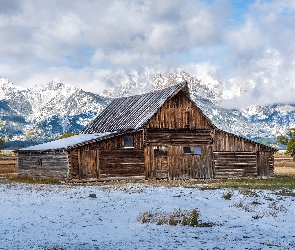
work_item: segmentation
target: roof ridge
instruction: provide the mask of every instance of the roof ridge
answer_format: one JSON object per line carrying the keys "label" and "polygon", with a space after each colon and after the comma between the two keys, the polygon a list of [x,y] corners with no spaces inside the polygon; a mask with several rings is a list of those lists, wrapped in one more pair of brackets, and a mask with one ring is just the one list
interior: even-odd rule
{"label": "roof ridge", "polygon": [[187,85],[187,81],[184,81],[160,90],[158,90],[144,94],[138,95],[134,95],[127,97],[116,98],[90,123],[80,132],[83,133],[93,133],[109,131],[122,131],[130,129],[139,129],[143,127],[148,121],[158,110],[166,101],[177,93]]}

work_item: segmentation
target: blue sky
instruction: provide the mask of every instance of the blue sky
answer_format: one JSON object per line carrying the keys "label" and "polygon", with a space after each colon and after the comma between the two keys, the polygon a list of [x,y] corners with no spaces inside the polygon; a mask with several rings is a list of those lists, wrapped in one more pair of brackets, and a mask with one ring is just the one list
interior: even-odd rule
{"label": "blue sky", "polygon": [[154,71],[166,75],[180,68],[197,77],[208,72],[229,90],[238,85],[249,90],[229,103],[229,107],[247,106],[253,104],[266,104],[278,102],[294,103],[295,95],[295,2],[291,0],[264,1],[220,0],[203,1],[199,0],[112,0],[86,0],[82,1],[62,0],[41,1],[37,0],[0,0],[0,77],[7,78],[16,85],[26,87],[37,85],[44,85],[57,78],[65,83],[78,86],[85,90],[100,93],[110,86],[118,85],[130,78],[130,74],[135,71],[142,73]]}

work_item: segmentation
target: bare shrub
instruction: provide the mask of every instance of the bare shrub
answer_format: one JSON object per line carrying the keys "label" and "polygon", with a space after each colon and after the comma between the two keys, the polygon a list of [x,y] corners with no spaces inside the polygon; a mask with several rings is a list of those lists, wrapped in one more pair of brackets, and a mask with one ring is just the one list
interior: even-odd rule
{"label": "bare shrub", "polygon": [[200,225],[199,220],[199,215],[200,211],[198,209],[194,209],[190,211],[182,211],[181,209],[177,209],[172,212],[160,212],[156,211],[156,212],[147,211],[143,213],[140,213],[137,219],[139,222],[144,223],[152,223],[157,225],[161,225],[166,224],[172,226],[180,225],[185,226],[195,226],[195,227]]}
{"label": "bare shrub", "polygon": [[256,197],[258,197],[258,195],[255,190],[247,189],[243,189],[239,191],[239,193],[245,196]]}
{"label": "bare shrub", "polygon": [[222,195],[222,199],[223,198],[227,200],[230,200],[232,196],[232,190],[228,190],[227,192]]}

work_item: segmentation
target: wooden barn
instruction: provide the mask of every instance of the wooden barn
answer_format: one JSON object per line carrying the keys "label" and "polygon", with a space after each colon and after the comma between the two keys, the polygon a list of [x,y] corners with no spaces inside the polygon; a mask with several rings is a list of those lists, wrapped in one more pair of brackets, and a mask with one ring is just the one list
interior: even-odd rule
{"label": "wooden barn", "polygon": [[46,178],[72,181],[87,180],[132,179],[130,178],[149,179],[165,178],[174,180],[179,179],[197,179],[253,177],[272,176],[274,164],[273,154],[276,150],[272,148],[227,132],[220,130],[208,119],[191,99],[187,83],[181,83],[165,89],[141,95],[119,98],[112,101],[79,135],[18,150],[18,170],[20,175],[26,175],[36,178]]}

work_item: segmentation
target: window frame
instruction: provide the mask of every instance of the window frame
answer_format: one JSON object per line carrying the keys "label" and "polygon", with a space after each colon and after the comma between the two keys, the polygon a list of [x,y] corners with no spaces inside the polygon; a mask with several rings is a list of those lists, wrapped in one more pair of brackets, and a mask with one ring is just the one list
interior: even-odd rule
{"label": "window frame", "polygon": [[[201,155],[202,153],[202,147],[200,146],[183,146],[183,154],[186,155]],[[189,149],[189,153],[188,151]]]}
{"label": "window frame", "polygon": [[[194,146],[193,149],[193,154],[196,155],[201,155],[202,153],[202,147],[198,146]],[[200,152],[196,153],[196,149],[200,150],[198,151]]]}
{"label": "window frame", "polygon": [[[183,153],[186,155],[191,155],[192,154],[191,147],[189,146],[183,146]],[[189,152],[186,152],[186,150],[188,150],[189,148]]]}
{"label": "window frame", "polygon": [[[124,140],[124,144],[123,147],[126,148],[134,148],[134,136],[132,135],[125,135],[123,139]],[[132,141],[132,145],[131,147],[131,143]],[[127,144],[129,145],[126,145]]]}

